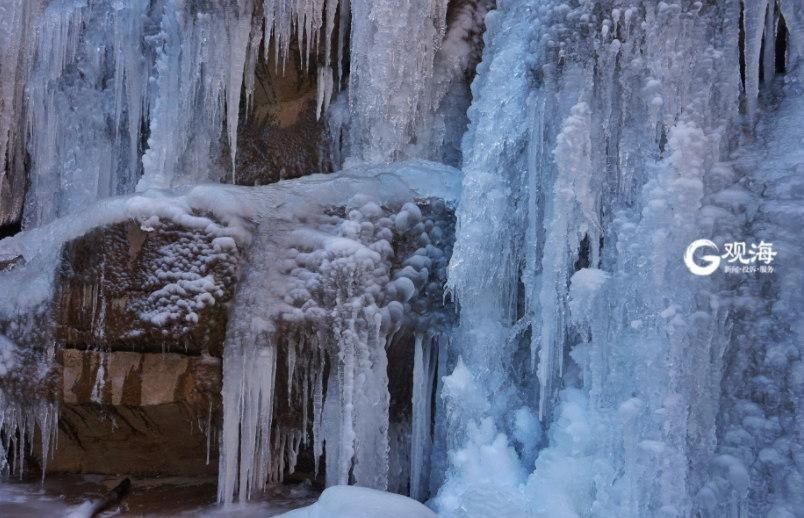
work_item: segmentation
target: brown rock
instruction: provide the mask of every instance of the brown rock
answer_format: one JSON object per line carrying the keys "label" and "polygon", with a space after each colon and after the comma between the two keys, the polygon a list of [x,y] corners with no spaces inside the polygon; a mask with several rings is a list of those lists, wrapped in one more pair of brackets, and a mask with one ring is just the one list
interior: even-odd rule
{"label": "brown rock", "polygon": [[[64,348],[58,355],[61,363],[63,396],[56,449],[47,464],[48,472],[154,475],[186,475],[201,476],[215,473],[217,450],[213,440],[208,435],[210,424],[215,428],[220,406],[219,396],[221,380],[219,359],[207,356],[192,356],[168,353],[100,352]],[[211,461],[207,464],[208,447]]]}
{"label": "brown rock", "polygon": [[264,185],[288,178],[295,178],[314,173],[330,172],[334,169],[329,159],[327,130],[324,121],[316,119],[316,67],[314,63],[305,70],[297,48],[292,48],[285,63],[275,63],[273,48],[269,52],[270,60],[258,63],[255,72],[255,89],[249,112],[242,117],[238,139],[236,183],[240,185]]}
{"label": "brown rock", "polygon": [[62,263],[57,275],[57,292],[55,300],[56,339],[69,347],[88,348],[101,343],[105,349],[153,352],[176,351],[198,354],[206,352],[220,357],[227,319],[228,303],[232,297],[237,278],[240,259],[240,250],[219,250],[213,244],[214,236],[201,231],[185,229],[171,223],[164,223],[150,232],[143,231],[134,221],[97,229],[66,245],[62,255]]}
{"label": "brown rock", "polygon": [[0,256],[0,272],[8,271],[20,265],[25,264],[24,257],[20,255],[17,256],[7,257]]}
{"label": "brown rock", "polygon": [[171,353],[138,353],[121,351],[109,352],[90,351],[67,348],[58,352],[61,364],[63,400],[67,404],[86,404],[93,403],[110,406],[134,406],[141,407],[176,403],[206,409],[210,401],[217,404],[221,381],[220,359],[208,356],[193,356]]}

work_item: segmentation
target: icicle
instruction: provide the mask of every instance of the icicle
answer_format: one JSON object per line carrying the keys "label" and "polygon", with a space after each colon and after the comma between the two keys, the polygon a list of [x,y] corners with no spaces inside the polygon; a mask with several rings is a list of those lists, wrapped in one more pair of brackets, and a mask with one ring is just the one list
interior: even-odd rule
{"label": "icicle", "polygon": [[[47,463],[55,448],[58,432],[58,408],[56,404],[44,401],[27,402],[23,405],[9,400],[7,395],[0,391],[0,428],[3,432],[3,441],[0,445],[0,451],[3,455],[0,461],[0,474],[12,474],[22,479],[25,473],[25,445],[32,449],[37,430],[40,440],[40,450],[42,457],[41,476],[43,481],[47,470]],[[10,472],[7,461],[10,452],[14,473]]]}
{"label": "icicle", "polygon": [[262,26],[263,20],[254,16],[252,20],[252,25],[250,35],[250,41],[247,48],[246,59],[244,67],[243,87],[245,95],[245,117],[249,116],[253,107],[253,97],[254,93],[255,77],[257,66],[257,62],[260,57],[259,49],[263,37]]}
{"label": "icicle", "polygon": [[[389,445],[388,430],[390,398],[388,390],[388,371],[386,349],[386,338],[381,332],[382,314],[376,306],[365,307],[365,328],[355,346],[355,378],[353,388],[354,420],[351,432],[354,437],[354,466],[353,471],[355,482],[359,485],[383,490],[387,489],[389,469]],[[348,429],[343,433],[350,434]]]}
{"label": "icicle", "polygon": [[338,381],[338,391],[333,394],[333,403],[337,400],[340,407],[338,414],[340,418],[340,432],[336,435],[340,439],[340,443],[337,447],[338,456],[334,459],[333,478],[327,477],[327,485],[339,485],[348,484],[355,450],[355,435],[354,422],[356,386],[356,364],[359,344],[350,329],[341,327],[344,322],[336,322],[334,334],[342,337],[338,344],[338,350],[340,351],[341,361],[336,370]]}
{"label": "icicle", "polygon": [[349,14],[351,10],[351,0],[341,0],[340,5],[339,25],[337,49],[337,71],[338,77],[337,90],[340,91],[343,86],[344,61],[344,57],[346,40],[347,28],[350,22]]}
{"label": "icicle", "polygon": [[320,119],[322,113],[326,112],[333,94],[334,86],[333,72],[329,66],[321,66],[318,71],[316,119]]}
{"label": "icicle", "polygon": [[311,380],[310,376],[312,369],[314,359],[312,357],[308,357],[303,368],[302,389],[301,401],[303,406],[302,411],[302,424],[301,428],[302,432],[302,442],[305,446],[309,446],[309,438],[308,429],[309,423],[310,389]]}
{"label": "icicle", "polygon": [[144,23],[149,3],[144,0],[136,0],[114,10],[114,30],[115,72],[114,76],[115,100],[115,126],[118,133],[121,119],[125,108],[129,146],[128,177],[125,182],[127,189],[121,192],[130,192],[139,171],[139,146],[141,137],[140,132],[143,111],[145,107],[148,75],[142,55],[142,40],[144,29]]}
{"label": "icicle", "polygon": [[325,404],[323,394],[323,382],[324,364],[322,359],[320,366],[316,371],[314,377],[313,408],[313,451],[316,476],[319,470],[319,460],[324,452],[323,443],[324,445],[324,436],[322,428],[323,424]]}
{"label": "icicle", "polygon": [[106,362],[107,355],[103,352],[98,352],[97,355],[98,366],[96,374],[96,378],[93,386],[90,398],[94,403],[103,403],[103,392],[106,381]]}
{"label": "icicle", "polygon": [[749,118],[753,121],[756,115],[759,87],[759,76],[760,56],[765,26],[765,18],[768,7],[768,0],[745,0],[743,5],[744,46],[745,66],[745,97]]}
{"label": "icicle", "polygon": [[777,29],[779,17],[776,8],[776,0],[769,1],[767,11],[765,18],[765,25],[763,37],[762,48],[763,77],[766,84],[771,84],[775,75],[776,49]]}
{"label": "icicle", "polygon": [[[326,484],[331,485],[348,484],[348,466],[344,474],[341,464],[344,456],[342,452],[345,445],[343,434],[343,420],[342,413],[345,406],[340,401],[341,386],[336,368],[333,366],[328,377],[327,386],[327,391],[322,414],[322,428],[324,436],[325,452]],[[350,446],[352,440],[347,439]]]}
{"label": "icicle", "polygon": [[236,168],[237,132],[241,91],[244,77],[244,68],[252,41],[250,37],[252,29],[252,17],[253,7],[252,0],[238,0],[236,18],[227,23],[229,43],[229,75],[226,90],[227,99],[226,104],[226,114],[228,137],[230,149],[232,173],[232,183],[236,183]]}
{"label": "icicle", "polygon": [[[326,0],[326,14],[324,50],[324,65],[319,67],[318,71],[316,119],[320,119],[322,113],[326,112],[329,106],[334,90],[334,81],[333,72],[331,68],[332,51],[331,47],[332,43],[332,35],[334,31],[335,23],[335,17],[338,5],[338,0]],[[342,26],[339,31],[339,39],[344,30]]]}
{"label": "icicle", "polygon": [[416,334],[415,338],[414,351],[412,410],[410,468],[410,497],[421,500],[426,497],[430,464],[431,442],[432,407],[433,391],[437,364],[438,339],[430,339],[426,345],[422,334]]}
{"label": "icicle", "polygon": [[[291,405],[292,396],[293,380],[296,367],[296,359],[297,355],[296,344],[295,340],[289,340],[286,351],[287,357],[287,391],[288,405]],[[299,349],[302,350],[303,342],[299,341]]]}
{"label": "icicle", "polygon": [[[539,300],[539,331],[532,341],[532,359],[538,349],[538,375],[540,386],[539,419],[545,418],[548,403],[553,396],[557,378],[563,373],[563,367],[566,321],[566,309],[569,279],[578,256],[581,242],[586,235],[589,243],[596,243],[598,239],[597,190],[592,182],[593,176],[591,157],[591,112],[586,102],[578,102],[572,109],[556,139],[557,143],[554,153],[557,166],[556,177],[552,186],[552,197],[546,210],[545,239]],[[542,183],[548,185],[551,180],[548,176]]]}
{"label": "icicle", "polygon": [[206,465],[210,464],[211,449],[212,441],[212,436],[214,432],[212,428],[212,402],[211,398],[208,404],[208,409],[206,423],[206,428],[205,432],[207,441],[206,442]]}
{"label": "icicle", "polygon": [[[424,106],[429,107],[431,94],[435,54],[444,34],[446,7],[446,0],[418,0],[401,5],[397,2],[389,1],[351,0],[352,13],[349,94],[349,101],[352,123],[350,130],[351,150],[357,159],[374,163],[387,162],[398,158],[413,138],[413,130]],[[388,96],[388,91],[394,91],[393,103]],[[407,50],[411,41],[416,51]]]}
{"label": "icicle", "polygon": [[320,31],[324,25],[324,13],[326,5],[327,18],[325,35],[327,39],[325,46],[329,49],[329,42],[334,24],[331,25],[330,17],[334,15],[339,0],[308,0],[301,2],[293,0],[264,0],[264,35],[266,59],[269,43],[273,42],[275,49],[275,59],[277,64],[281,62],[284,68],[289,53],[291,36],[295,27],[295,35],[299,48],[302,66],[305,71],[309,69],[311,53],[318,48]]}
{"label": "icicle", "polygon": [[237,338],[227,339],[224,361],[224,379],[241,380],[240,384],[225,384],[223,390],[224,425],[221,441],[218,499],[222,502],[232,502],[236,493],[240,501],[247,501],[254,490],[260,490],[267,480],[270,461],[273,400],[276,365],[276,351],[271,344],[240,343]]}

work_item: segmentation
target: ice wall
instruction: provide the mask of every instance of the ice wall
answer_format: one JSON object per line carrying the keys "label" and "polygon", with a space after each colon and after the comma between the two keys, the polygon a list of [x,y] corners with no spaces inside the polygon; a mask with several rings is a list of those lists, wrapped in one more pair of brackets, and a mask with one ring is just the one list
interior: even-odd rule
{"label": "ice wall", "polygon": [[33,56],[31,51],[35,32],[29,30],[40,10],[42,2],[21,0],[16,0],[3,3],[0,8],[0,157],[3,157],[0,169],[0,226],[19,219],[21,215],[25,191],[24,148],[24,111],[23,107],[24,81],[30,69]]}
{"label": "ice wall", "polygon": [[[465,43],[482,23],[483,9],[467,8],[441,49],[446,32],[447,1],[443,0],[408,3],[402,11],[394,2],[245,0],[204,3],[171,0],[119,2],[112,0],[68,0],[48,2],[8,2],[3,8],[1,153],[6,157],[2,177],[3,222],[18,218],[27,176],[28,192],[25,198],[25,228],[44,224],[99,198],[153,188],[167,188],[213,181],[236,181],[237,126],[251,107],[257,61],[272,52],[283,68],[289,52],[297,48],[306,72],[317,75],[319,117],[333,118],[333,133],[345,135],[338,155],[359,162],[385,162],[408,157],[442,158],[431,148],[448,133],[454,144],[456,133],[448,119],[431,120],[455,79],[466,71],[472,46]],[[348,99],[346,113],[328,114],[329,101],[342,90]],[[465,94],[458,102],[458,116],[468,103]],[[439,126],[433,138],[427,135],[432,126]]]}
{"label": "ice wall", "polygon": [[[163,188],[220,179],[227,172],[217,165],[223,132],[230,143],[229,154],[234,162],[241,88],[252,25],[253,4],[249,1],[202,5],[169,0],[154,2],[136,0],[131,2],[66,0],[55,2],[11,2],[4,17],[9,41],[4,44],[3,144],[9,151],[4,192],[26,175],[18,149],[27,149],[30,159],[28,192],[25,198],[25,227],[42,225],[100,198],[150,188]],[[17,190],[14,203],[22,202]]]}
{"label": "ice wall", "polygon": [[[449,284],[462,312],[453,350],[461,359],[444,382],[443,397],[447,405],[449,470],[435,503],[444,516],[672,516],[795,513],[800,491],[788,490],[800,474],[788,447],[798,441],[783,433],[775,451],[765,453],[779,463],[780,473],[770,478],[749,454],[737,455],[724,445],[746,435],[720,436],[723,418],[736,419],[721,385],[746,386],[734,377],[724,380],[736,355],[732,328],[749,314],[736,315],[728,278],[695,278],[680,261],[687,244],[703,235],[742,241],[753,218],[746,204],[746,184],[760,175],[734,173],[733,159],[762,131],[752,125],[780,83],[766,53],[762,88],[759,84],[759,41],[777,41],[779,11],[798,24],[802,8],[787,1],[768,11],[751,3],[555,2],[510,1],[487,15],[486,47],[473,90],[469,129],[463,140],[464,180]],[[788,68],[794,66],[800,35],[792,34],[785,53]],[[757,407],[736,403],[746,417]],[[788,413],[787,432],[797,434]],[[771,312],[782,317],[785,311],[777,305]],[[795,396],[787,408],[801,404]]]}

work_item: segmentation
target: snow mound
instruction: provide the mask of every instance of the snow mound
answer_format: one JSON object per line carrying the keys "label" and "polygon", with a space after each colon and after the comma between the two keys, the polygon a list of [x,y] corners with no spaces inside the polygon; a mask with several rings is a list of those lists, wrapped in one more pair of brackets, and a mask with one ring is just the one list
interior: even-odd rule
{"label": "snow mound", "polygon": [[399,495],[371,489],[353,486],[333,486],[324,491],[317,502],[312,505],[286,513],[280,516],[286,518],[375,518],[381,516],[385,518],[432,518],[436,516],[430,509],[413,499]]}

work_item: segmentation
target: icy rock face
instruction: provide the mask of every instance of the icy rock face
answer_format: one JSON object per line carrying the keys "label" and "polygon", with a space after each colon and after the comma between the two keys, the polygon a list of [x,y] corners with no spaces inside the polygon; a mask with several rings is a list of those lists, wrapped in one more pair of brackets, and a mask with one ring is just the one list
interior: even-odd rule
{"label": "icy rock face", "polygon": [[[789,28],[800,24],[802,10],[795,2],[781,2],[768,11],[761,5],[736,3],[566,2],[507,1],[487,15],[484,57],[478,68],[463,149],[465,174],[449,283],[461,310],[453,351],[460,359],[444,382],[442,397],[446,403],[448,472],[435,504],[444,516],[687,516],[698,512],[709,516],[798,512],[800,471],[793,450],[799,397],[791,395],[782,403],[769,394],[796,394],[796,369],[770,372],[749,359],[761,345],[739,346],[729,333],[742,318],[750,328],[762,313],[734,312],[746,302],[723,275],[701,278],[690,275],[680,258],[689,243],[705,235],[728,241],[748,241],[749,227],[772,228],[755,214],[746,186],[762,175],[746,172],[738,176],[734,162],[756,128],[742,124],[762,103],[758,90],[760,40],[779,42],[780,15]],[[766,54],[762,94],[772,98],[779,57]],[[786,69],[796,68],[801,32],[787,35]],[[766,210],[789,205],[785,188],[767,194]],[[786,304],[774,304],[769,326],[787,320]],[[741,366],[736,372],[758,372],[749,385],[732,372],[731,361]],[[778,344],[797,340],[793,331],[773,335]],[[771,477],[756,461],[763,456],[779,473]],[[777,358],[799,356],[799,352],[779,344]],[[725,375],[738,394],[720,391]],[[779,293],[778,277],[762,293]],[[742,50],[740,34],[747,27],[766,27],[746,34]],[[732,422],[732,434],[723,436],[722,422]],[[740,76],[740,59],[745,61],[745,79]],[[786,117],[783,109],[766,117]],[[782,95],[797,96],[793,86]]]}
{"label": "icy rock face", "polygon": [[[238,247],[245,247],[249,241],[248,226],[239,214],[248,215],[241,206],[237,213],[219,196],[189,193],[186,198],[140,197],[121,198],[88,207],[79,218],[66,217],[0,242],[0,255],[20,258],[15,266],[1,273],[0,282],[4,295],[0,300],[0,334],[15,345],[2,348],[17,367],[1,377],[0,384],[2,424],[5,450],[17,450],[6,469],[22,476],[25,469],[25,452],[35,448],[40,460],[39,468],[45,473],[57,432],[58,402],[63,398],[64,371],[58,363],[58,349],[66,345],[81,347],[155,348],[158,353],[165,345],[182,349],[192,343],[204,351],[220,353],[220,342],[214,347],[215,334],[205,335],[206,320],[226,321],[224,307],[210,310],[216,303],[221,307],[231,295],[238,264]],[[116,364],[106,359],[95,364],[95,377],[87,398],[97,403],[104,401],[104,394]],[[161,319],[159,329],[153,325],[154,314]],[[42,440],[36,448],[30,446],[35,436]]]}
{"label": "icy rock face", "polygon": [[[303,64],[309,67],[316,52],[323,55],[317,62],[317,116],[326,116],[332,139],[332,156],[337,165],[359,162],[381,163],[408,157],[439,159],[449,156],[456,164],[454,144],[463,128],[461,111],[468,107],[464,75],[474,64],[473,55],[487,5],[482,2],[460,2],[447,33],[447,2],[443,0],[421,0],[401,5],[397,2],[318,0],[298,3],[285,0],[265,0],[264,8],[266,41],[272,41],[277,61],[285,61],[290,51],[294,27]],[[453,121],[446,113],[457,116]]]}
{"label": "icy rock face", "polygon": [[[195,401],[208,388],[184,388],[194,376],[183,375],[181,386],[156,390],[164,380],[153,380],[145,391],[146,366],[163,350],[220,355],[219,333],[226,328],[221,449],[221,500],[246,499],[251,492],[294,471],[302,447],[324,460],[329,484],[351,483],[380,488],[428,487],[429,474],[409,465],[428,456],[436,372],[443,374],[444,357],[439,354],[453,316],[442,294],[454,231],[452,211],[457,187],[458,170],[432,163],[417,161],[378,167],[363,167],[330,175],[316,175],[263,187],[199,186],[176,194],[156,191],[108,200],[86,208],[81,218],[65,217],[0,241],[0,255],[21,259],[0,277],[0,288],[9,295],[0,299],[0,332],[26,353],[37,354],[30,371],[22,368],[24,381],[37,383],[41,392],[3,389],[6,438],[42,436],[41,458],[45,459],[55,434],[56,401],[61,400],[91,423],[93,404],[123,416],[126,403],[148,406],[157,418],[186,389],[196,394],[180,400]],[[386,348],[409,360],[414,392],[399,391],[407,401],[393,401]],[[241,250],[249,249],[248,260],[227,326],[225,307],[237,279]],[[98,450],[88,451],[86,463],[76,458],[74,454],[57,457],[57,467],[81,470],[97,458]],[[172,365],[189,360],[167,355],[157,362],[167,378]],[[101,426],[91,433],[82,424],[79,428],[92,436],[104,429],[113,443],[125,433]],[[42,379],[60,373],[60,381],[51,388],[30,373],[42,371]],[[6,446],[22,450],[25,439]],[[147,472],[141,458],[131,460]],[[390,427],[402,432],[389,438]],[[212,430],[209,419],[200,430]]]}
{"label": "icy rock face", "polygon": [[[428,450],[431,399],[438,342],[433,340],[448,330],[449,318],[440,297],[452,244],[450,214],[442,200],[386,205],[364,195],[356,195],[343,208],[333,207],[309,215],[299,229],[275,217],[260,223],[227,334],[224,359],[224,416],[218,500],[229,502],[237,495],[243,501],[269,481],[277,482],[294,470],[300,446],[311,446],[317,463],[324,458],[327,485],[354,483],[383,490],[389,487],[389,419],[390,403],[387,350],[403,327],[415,334],[414,396],[412,418],[421,431],[414,431],[412,461],[421,462]],[[410,480],[422,485],[423,475],[413,472]]]}
{"label": "icy rock face", "polygon": [[254,91],[251,101],[250,112],[242,123],[238,143],[236,184],[241,185],[263,185],[285,179],[301,177],[314,172],[330,172],[336,167],[329,159],[328,142],[325,119],[316,119],[315,108],[316,85],[313,78],[304,70],[299,56],[292,52],[283,66],[273,62],[272,53],[268,62],[257,62],[255,74],[260,80]]}
{"label": "icy rock face", "polygon": [[232,298],[239,271],[240,253],[236,242],[232,237],[181,226],[169,220],[152,219],[139,224],[132,221],[94,230],[65,246],[57,279],[56,308],[57,338],[65,344],[83,346],[102,343],[107,347],[203,352],[220,355],[227,314],[227,302]]}
{"label": "icy rock face", "polygon": [[0,5],[0,81],[0,158],[0,198],[0,225],[4,225],[20,219],[25,193],[25,181],[24,156],[25,144],[23,128],[24,112],[23,106],[24,82],[32,63],[32,47],[35,34],[28,29],[41,8],[43,2],[23,0],[13,0]]}
{"label": "icy rock face", "polygon": [[[407,157],[441,158],[448,147],[456,164],[455,143],[466,121],[460,116],[454,125],[446,112],[460,114],[468,103],[464,73],[471,70],[486,4],[466,3],[447,34],[447,0],[423,0],[400,7],[395,2],[358,2],[265,0],[227,0],[220,2],[81,0],[23,2],[15,0],[3,4],[3,67],[0,73],[0,156],[5,157],[0,180],[1,224],[18,221],[24,197],[24,227],[31,228],[76,211],[91,201],[113,195],[224,180],[237,184],[238,128],[253,113],[255,96],[266,78],[257,76],[258,67],[269,62],[278,76],[285,72],[292,49],[305,79],[312,77],[316,92],[306,101],[315,107],[315,120],[325,117],[337,143],[336,170],[347,157],[359,162],[384,162]],[[293,152],[268,151],[286,167],[295,169]],[[329,103],[342,89],[347,109],[328,111]],[[310,173],[309,150],[304,150],[306,161],[285,178]],[[300,132],[318,131],[325,125],[311,120]],[[281,131],[267,137],[271,141],[289,137]],[[316,149],[313,154],[327,156],[327,151]]]}

